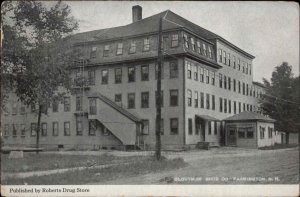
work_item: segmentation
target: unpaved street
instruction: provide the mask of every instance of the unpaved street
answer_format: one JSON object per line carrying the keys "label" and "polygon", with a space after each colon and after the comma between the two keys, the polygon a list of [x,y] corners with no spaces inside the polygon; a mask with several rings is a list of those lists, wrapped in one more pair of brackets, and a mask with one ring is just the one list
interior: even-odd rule
{"label": "unpaved street", "polygon": [[[172,171],[167,171],[160,173],[147,174],[135,177],[128,177],[103,183],[106,184],[299,184],[299,147],[287,149],[269,150],[254,150],[225,147],[224,148],[214,149],[207,151],[193,151],[174,153],[164,153],[165,156],[170,158],[181,157],[190,164],[187,167]],[[91,183],[95,185],[99,183]]]}

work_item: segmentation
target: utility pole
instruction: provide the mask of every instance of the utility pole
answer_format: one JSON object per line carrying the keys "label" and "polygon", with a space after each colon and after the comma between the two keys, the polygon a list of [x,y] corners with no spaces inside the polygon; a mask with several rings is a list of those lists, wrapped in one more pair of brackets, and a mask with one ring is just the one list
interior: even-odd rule
{"label": "utility pole", "polygon": [[157,91],[156,104],[157,102],[156,109],[156,159],[159,160],[161,159],[161,69],[163,60],[162,51],[162,18],[160,18],[159,23],[158,42],[158,57],[157,64],[158,62],[157,73]]}

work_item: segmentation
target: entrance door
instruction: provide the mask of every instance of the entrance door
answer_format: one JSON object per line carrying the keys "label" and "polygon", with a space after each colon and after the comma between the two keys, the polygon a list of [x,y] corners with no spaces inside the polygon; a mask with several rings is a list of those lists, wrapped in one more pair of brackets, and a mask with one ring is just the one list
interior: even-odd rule
{"label": "entrance door", "polygon": [[232,128],[232,127],[228,129],[227,136],[227,145],[232,146],[236,146],[236,132],[237,132],[236,128]]}

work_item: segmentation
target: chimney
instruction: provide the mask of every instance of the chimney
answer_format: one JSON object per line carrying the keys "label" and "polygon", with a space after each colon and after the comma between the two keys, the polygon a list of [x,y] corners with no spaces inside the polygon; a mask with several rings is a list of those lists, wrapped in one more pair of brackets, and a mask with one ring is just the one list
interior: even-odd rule
{"label": "chimney", "polygon": [[132,15],[133,23],[138,21],[142,19],[142,7],[138,5],[136,5],[132,7]]}

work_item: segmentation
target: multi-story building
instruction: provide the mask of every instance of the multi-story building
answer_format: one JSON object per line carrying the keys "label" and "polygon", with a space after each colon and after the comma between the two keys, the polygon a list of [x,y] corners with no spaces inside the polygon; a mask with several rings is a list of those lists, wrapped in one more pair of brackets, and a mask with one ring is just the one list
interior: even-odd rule
{"label": "multi-story building", "polygon": [[[200,142],[208,142],[212,145],[220,146],[224,141],[224,119],[244,111],[258,111],[258,98],[263,92],[263,87],[258,83],[253,82],[253,56],[221,37],[185,19],[169,10],[146,18],[142,19],[142,8],[138,6],[133,6],[133,22],[129,25],[76,34],[71,39],[74,49],[81,52],[80,63],[74,63],[72,70],[72,76],[75,80],[82,77],[89,82],[83,86],[74,87],[78,91],[65,97],[63,103],[54,103],[49,107],[47,116],[42,116],[40,143],[42,147],[53,148],[115,148],[127,146],[145,148],[154,148],[155,142],[156,96],[159,19],[162,18],[163,51],[162,80],[162,99],[161,139],[163,149],[170,149],[191,147]],[[4,144],[9,145],[34,146],[35,142],[37,117],[33,109],[28,109],[11,94],[6,113],[2,117],[4,129]]]}

